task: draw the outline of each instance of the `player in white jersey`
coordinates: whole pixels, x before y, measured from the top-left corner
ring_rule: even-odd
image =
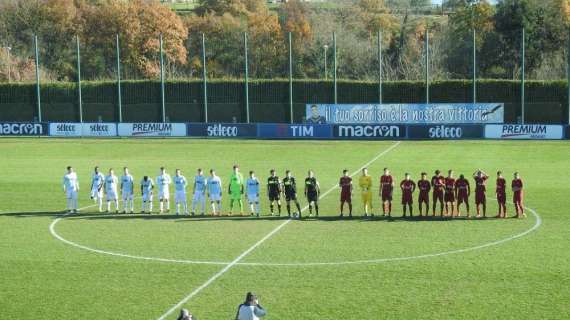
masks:
[[[206,201],[206,189],[207,181],[203,174],[203,170],[199,168],[197,171],[197,175],[195,176],[193,188],[192,214],[194,217],[196,207],[198,203],[201,205],[201,215],[204,215],[205,211]]]
[[[142,202],[142,206],[141,213],[145,213],[146,208],[148,203],[148,209],[149,215],[152,211],[153,207],[153,194],[154,184],[152,178],[148,177],[149,176],[144,176],[140,183],[141,187]]]
[[[207,182],[207,189],[209,197],[211,202],[212,210],[212,215],[220,215],[221,210],[222,188],[222,182],[220,178],[216,174],[214,169],[210,169],[210,176]]]
[[[63,190],[66,195],[67,205],[67,211],[70,213],[77,212],[78,208],[78,198],[79,184],[77,175],[72,167],[68,165],[67,172],[63,178]]]
[[[121,179],[121,191],[124,208],[123,213],[127,213],[130,209],[130,214],[134,213],[134,200],[133,202],[134,194],[134,178],[129,172],[128,168],[124,166],[124,173]]]
[[[172,182],[171,176],[167,173],[164,167],[160,167],[160,175],[156,179],[156,183],[158,187],[158,191],[159,191],[158,195],[160,203],[159,204],[160,213],[164,213],[163,212],[165,204],[167,212],[171,211],[170,210],[170,203],[169,199],[170,197],[169,186]]]
[[[94,173],[92,177],[91,190],[91,196],[90,194],[91,199],[95,201],[98,205],[99,209],[99,212],[102,212],[103,194],[104,179],[105,179],[104,175],[100,172],[98,167],[96,166],[94,169]]]
[[[188,210],[186,190],[188,184],[187,180],[181,173],[180,169],[176,169],[175,174],[174,181],[175,191],[175,195],[176,215],[180,215],[180,204],[182,204],[184,210],[184,214],[188,216]]]
[[[105,190],[107,202],[107,214],[111,209],[111,202],[115,202],[115,210],[117,214],[119,211],[119,206],[117,186],[118,186],[118,178],[115,176],[113,168],[109,169],[109,174],[105,178]]]
[[[255,213],[258,218],[260,214],[259,197],[260,185],[259,181],[255,176],[254,170],[249,172],[249,177],[246,182],[246,188],[247,198],[250,208],[250,212],[252,216]]]

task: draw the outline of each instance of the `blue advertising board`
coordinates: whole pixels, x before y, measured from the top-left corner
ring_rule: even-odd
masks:
[[[399,124],[403,123],[410,124],[445,124],[449,123],[460,124],[495,124],[504,122],[504,105],[500,103],[435,103],[431,104],[306,104],[306,119],[308,123],[323,124]]]
[[[267,139],[328,139],[332,138],[332,126],[328,125],[303,125],[281,124],[258,124],[258,138]]]
[[[189,123],[187,126],[187,130],[188,136],[193,137],[209,137],[232,138],[253,138],[257,137],[257,126],[256,124],[212,123],[208,124],[200,123]]]
[[[388,124],[384,125],[376,124],[340,124],[333,126],[333,135],[335,139],[346,139],[383,140],[396,140],[405,139],[407,136],[407,127],[403,125]]]
[[[484,137],[484,125],[469,125],[447,124],[442,124],[440,125],[412,125],[408,126],[408,138],[411,139],[479,139]]]
[[[565,137],[566,139],[570,139],[570,125],[568,126],[566,126],[565,129]]]
[[[0,123],[0,136],[39,136],[48,135],[48,123],[16,122],[9,122],[5,123]]]

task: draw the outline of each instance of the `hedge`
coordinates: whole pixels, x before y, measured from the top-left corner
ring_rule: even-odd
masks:
[[[568,93],[566,81],[527,81],[525,86],[526,122],[566,123],[568,119]],[[288,122],[290,117],[289,104],[289,84],[287,79],[253,80],[249,83],[250,112],[252,122]],[[209,121],[245,121],[245,89],[243,80],[219,79],[207,81]],[[161,121],[160,86],[159,81],[122,81],[123,121]],[[202,80],[167,81],[165,99],[169,121],[204,121]],[[75,121],[79,119],[76,83],[64,83],[58,82],[41,84],[42,117],[44,121]],[[82,82],[84,121],[118,121],[117,94],[116,83],[111,81]],[[37,117],[35,83],[0,84],[0,121],[29,121]],[[505,104],[505,122],[516,122],[521,113],[520,82],[508,80],[479,80],[477,84],[477,102],[497,102]],[[294,119],[300,122],[305,112],[305,103],[334,103],[333,82],[329,80],[293,80]],[[467,80],[450,80],[446,81],[435,81],[430,84],[430,103],[463,103],[472,101],[472,82]],[[396,81],[383,83],[383,103],[425,103],[425,83],[420,81]],[[372,82],[338,80],[338,103],[378,103],[378,83]]]

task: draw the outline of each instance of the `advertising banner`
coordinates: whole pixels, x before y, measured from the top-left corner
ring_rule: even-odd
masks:
[[[564,134],[562,125],[546,125],[534,124],[522,125],[511,124],[507,125],[485,125],[485,138],[496,139],[562,139]]]
[[[316,138],[325,139],[329,139],[333,136],[331,130],[333,126],[327,125],[302,125],[280,124],[258,124],[258,138],[265,138],[270,139],[274,138],[293,139],[312,139]]]
[[[315,124],[399,124],[403,123],[410,124],[491,124],[504,122],[504,105],[500,103],[457,103],[439,104],[432,104],[306,104],[306,123]]]
[[[82,137],[82,123],[50,123],[49,126],[49,136],[70,137]]]
[[[117,136],[117,124],[113,123],[83,123],[82,128],[82,136],[91,137],[113,137]]]
[[[9,123],[0,123],[0,136],[35,136],[48,135],[48,123],[35,123],[13,122]]]
[[[252,138],[257,137],[257,124],[233,124],[221,123],[215,124],[193,123],[189,123],[187,127],[188,136],[195,137],[209,137],[232,138],[236,137],[243,138],[248,137]]]
[[[570,126],[566,126],[565,129],[565,137],[566,139],[570,139]]]
[[[186,136],[187,131],[186,124],[182,123],[118,123],[118,136],[145,137],[181,137]]]
[[[363,139],[376,140],[374,139],[383,140],[398,140],[407,138],[406,131],[406,126],[402,125],[394,125],[390,124],[384,125],[376,125],[372,124],[368,125],[358,124],[345,124],[343,125],[334,125],[333,130],[333,134],[334,138],[343,139]]]
[[[414,125],[408,126],[408,138],[413,139],[478,139],[483,138],[484,132],[484,125],[468,125],[446,124],[440,125]]]

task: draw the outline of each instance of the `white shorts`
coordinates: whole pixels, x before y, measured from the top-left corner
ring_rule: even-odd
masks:
[[[78,194],[76,190],[67,190],[66,193],[66,198],[69,199],[76,200],[78,198]]]
[[[125,200],[133,200],[133,193],[131,192],[124,192],[123,190],[122,195],[122,199]]]
[[[257,203],[259,202],[259,198],[258,194],[247,194],[247,199],[249,203]]]
[[[210,197],[210,201],[221,201],[222,195],[220,194],[210,194],[209,199]]]
[[[102,188],[100,191],[98,187],[94,187],[91,191],[91,198],[96,199],[102,199],[103,197],[103,192]]]
[[[153,200],[153,193],[151,192],[147,193],[143,193],[142,197],[142,201],[145,202],[152,202]]]
[[[186,192],[184,191],[175,191],[175,202],[185,202],[187,201]]]
[[[200,203],[205,201],[205,194],[203,192],[197,191],[198,192],[194,192],[193,198],[193,202],[200,202]]]
[[[116,200],[118,200],[117,191],[115,190],[107,190],[106,195],[106,197],[107,201]]]
[[[159,200],[168,200],[170,198],[170,194],[168,189],[164,189],[166,190],[159,190],[158,196]]]

